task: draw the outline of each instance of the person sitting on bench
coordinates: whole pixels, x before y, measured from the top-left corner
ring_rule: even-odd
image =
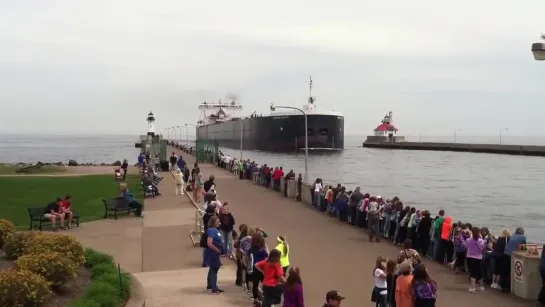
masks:
[[[63,218],[68,219],[67,227],[65,228],[71,229],[72,227],[72,223],[73,213],[71,209],[71,203],[72,199],[71,195],[67,194],[61,204],[60,210],[62,216],[63,214]],[[62,227],[62,223],[61,221],[61,225]]]
[[[49,203],[46,207],[44,211],[44,217],[51,220],[53,231],[57,231],[56,224],[56,223],[57,218],[60,222],[60,229],[65,229],[63,228],[64,220],[64,214],[61,214],[60,208],[62,201],[60,198],[57,198],[56,201]]]
[[[139,217],[140,217],[144,216],[142,215],[143,205],[139,202],[137,201],[134,195],[135,194],[130,193],[126,184],[122,184],[121,186],[120,184],[121,190],[121,195],[125,200],[129,207],[135,209],[135,215]]]

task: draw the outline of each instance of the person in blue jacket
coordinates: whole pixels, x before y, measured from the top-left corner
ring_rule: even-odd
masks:
[[[124,183],[125,184],[121,184],[121,195],[125,200],[129,207],[135,210],[135,215],[139,217],[143,217],[142,216],[143,205],[139,202],[136,199],[133,193],[129,192],[127,185]]]
[[[140,167],[142,167],[145,157],[144,153],[140,153],[137,159],[139,166]]]
[[[221,257],[223,250],[223,240],[222,235],[218,228],[220,226],[220,222],[217,216],[214,215],[209,219],[208,224],[208,229],[206,230],[207,242],[204,257],[204,264],[208,266],[209,270],[207,276],[207,290],[211,290],[211,294],[220,294],[225,291],[221,289],[217,285],[218,273],[221,266]]]
[[[183,172],[185,168],[186,163],[185,162],[183,159],[183,158],[180,154],[179,160],[178,158],[177,164],[178,168]]]

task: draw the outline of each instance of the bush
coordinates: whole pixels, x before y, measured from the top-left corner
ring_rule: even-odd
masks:
[[[45,278],[41,276],[28,271],[7,270],[3,271],[0,271],[0,306],[34,306],[41,305],[49,299],[52,294],[53,293],[49,290],[48,283]]]
[[[23,254],[35,254],[51,252],[56,252],[61,254],[66,258],[70,259],[77,267],[81,266],[85,261],[84,250],[82,244],[77,241],[74,236],[50,233],[41,233],[35,236],[34,236],[27,241],[23,249]]]
[[[112,256],[89,248],[85,249],[85,265],[90,268],[93,277],[93,281],[86,291],[84,297],[69,304],[69,307],[118,307],[122,305],[122,302],[126,302],[130,296],[131,279],[129,274],[123,273],[119,274],[118,269],[114,261]]]
[[[7,237],[4,243],[4,247],[3,248],[6,255],[7,256],[12,259],[15,259],[23,255],[24,248],[29,240],[38,235],[40,233],[33,231],[27,232],[17,232],[12,234]]]
[[[14,224],[10,221],[4,219],[0,219],[0,249],[2,249],[6,238],[14,233],[15,233],[15,228]]]
[[[101,307],[101,305],[97,302],[94,300],[90,299],[84,300],[85,299],[81,299],[72,302],[68,304],[68,307]]]
[[[85,266],[88,267],[92,267],[98,264],[105,263],[114,263],[113,258],[111,255],[97,251],[97,250],[90,248],[86,248],[84,252],[85,260]]]
[[[131,280],[129,274],[125,273],[121,273],[121,281],[118,273],[109,273],[98,277],[96,280],[104,282],[109,284],[113,286],[117,289],[118,297],[120,296],[124,301],[128,299],[130,295]]]
[[[16,262],[17,268],[20,270],[26,270],[39,275],[43,276],[46,280],[50,282],[53,287],[57,287],[74,278],[77,272],[77,266],[72,261],[61,254],[56,252],[45,252],[38,254],[29,254],[21,256]]]
[[[85,300],[92,300],[100,304],[101,307],[120,307],[120,301],[119,295],[117,289],[110,284],[106,282],[102,281],[94,281],[87,289],[87,291],[84,297]]]
[[[94,266],[91,269],[92,274],[93,278],[97,278],[102,275],[109,274],[118,274],[118,270],[116,266],[112,263],[102,263]]]

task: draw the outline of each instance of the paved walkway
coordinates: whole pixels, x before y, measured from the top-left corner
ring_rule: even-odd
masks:
[[[117,221],[111,218],[82,224],[79,228],[72,229],[70,233],[74,235],[85,245],[112,254],[125,270],[133,274],[143,286],[147,298],[146,307],[195,306],[200,305],[212,307],[248,306],[250,302],[242,289],[234,285],[236,266],[227,259],[219,274],[219,284],[227,291],[226,295],[214,296],[205,291],[207,268],[201,268],[202,249],[193,245],[188,234],[195,228],[195,207],[187,196],[175,195],[174,179],[170,173],[161,173],[164,177],[159,186],[162,196],[145,199],[144,218],[140,219],[132,216],[120,217]]]
[[[396,258],[400,249],[387,242],[370,243],[362,230],[340,222],[314,210],[310,206],[284,197],[280,194],[247,181],[242,181],[233,175],[212,165],[201,165],[201,171],[207,176],[214,173],[220,200],[228,201],[237,222],[262,227],[274,238],[279,235],[286,236],[291,247],[291,263],[300,267],[305,291],[305,306],[319,306],[323,304],[325,292],[332,289],[338,290],[347,298],[343,303],[343,307],[375,306],[370,301],[371,292],[374,285],[372,274],[376,258],[380,255]],[[518,299],[512,295],[499,293],[489,288],[485,293],[468,294],[468,278],[453,274],[450,269],[429,261],[425,261],[431,276],[439,283],[439,289],[437,306],[442,307],[476,306],[483,307],[507,306],[512,307],[535,306],[535,303]],[[193,164],[195,158],[177,150],[177,154],[182,154],[187,163]]]

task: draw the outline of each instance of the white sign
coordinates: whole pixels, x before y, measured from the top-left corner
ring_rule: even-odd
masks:
[[[519,260],[515,260],[514,265],[514,277],[515,281],[519,282],[523,282],[523,263]]]

